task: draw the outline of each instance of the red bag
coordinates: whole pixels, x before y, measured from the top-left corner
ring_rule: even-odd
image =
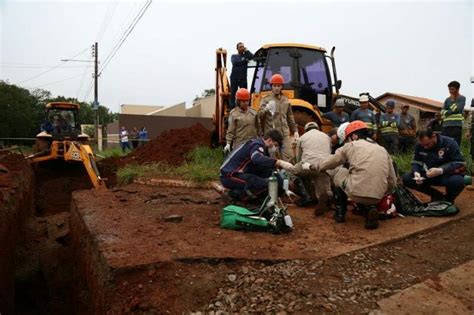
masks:
[[[385,216],[385,218],[388,218],[397,217],[398,213],[395,204],[395,196],[392,194],[386,194],[380,201],[377,206],[377,210],[378,210],[380,216]]]

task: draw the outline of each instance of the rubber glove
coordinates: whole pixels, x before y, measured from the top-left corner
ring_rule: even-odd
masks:
[[[286,170],[289,170],[293,168],[293,164],[290,163],[282,160],[277,160],[276,165],[277,166],[282,168]]]
[[[305,162],[306,163],[302,163],[302,169],[306,171],[310,171],[311,169],[311,165],[312,167],[311,163]]]
[[[224,153],[229,153],[231,150],[231,145],[230,144],[226,144],[226,146],[224,148]]]
[[[441,168],[431,168],[426,172],[426,176],[429,178],[431,178],[439,176],[443,174],[443,169]]]

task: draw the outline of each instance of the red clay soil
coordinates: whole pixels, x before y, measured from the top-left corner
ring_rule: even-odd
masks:
[[[13,277],[14,273],[14,263],[13,259],[16,244],[20,235],[20,229],[25,219],[32,211],[32,202],[33,178],[31,170],[25,161],[22,155],[10,153],[0,153],[0,314],[10,314],[13,308],[14,281]]]
[[[188,128],[175,129],[167,130],[159,136],[142,145],[126,156],[122,157],[113,157],[107,158],[99,162],[100,172],[103,178],[107,178],[107,186],[112,187],[116,185],[116,172],[118,168],[128,164],[142,164],[160,162],[172,165],[179,165],[186,161],[188,153],[198,146],[211,147],[211,133],[202,124],[198,123]]]
[[[86,190],[92,188],[92,184],[83,165],[76,163],[67,163],[60,160],[45,162],[35,167],[36,183],[35,195],[36,207],[36,216],[47,216],[65,211],[69,211],[72,191],[79,190]]]
[[[140,146],[121,160],[121,164],[136,163],[142,164],[152,162],[161,162],[172,165],[181,165],[186,159],[188,153],[198,146],[211,146],[211,133],[202,124],[198,123],[188,128],[176,129],[167,130],[156,138],[151,140],[144,145]]]
[[[194,270],[191,266],[202,262],[237,261],[243,260],[271,262],[296,259],[311,260],[325,259],[368,246],[391,241],[474,213],[474,209],[469,202],[471,192],[464,192],[459,199],[461,213],[454,217],[434,218],[424,218],[408,217],[404,219],[399,218],[381,222],[380,228],[374,231],[368,231],[363,228],[363,217],[348,214],[346,224],[335,224],[330,213],[315,219],[310,208],[289,208],[296,229],[288,234],[276,235],[225,230],[218,228],[220,212],[223,205],[215,192],[206,190],[151,187],[135,184],[106,192],[74,192],[71,216],[71,239],[78,247],[74,251],[78,255],[77,260],[84,277],[88,280],[96,309],[102,311],[110,310],[114,304],[121,305],[120,301],[133,291],[130,296],[140,296],[140,291],[145,290],[153,297],[152,305],[163,305],[165,299],[172,304],[183,299],[183,295],[198,285],[205,291],[214,285],[208,271],[212,266],[200,265],[201,270]],[[171,215],[178,215],[183,218],[180,223],[168,222],[164,219]],[[129,300],[126,307],[148,308]],[[192,265],[187,268],[177,262]],[[178,307],[178,313],[184,310]]]

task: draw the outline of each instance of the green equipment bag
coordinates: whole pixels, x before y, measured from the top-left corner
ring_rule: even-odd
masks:
[[[395,194],[396,201],[395,201],[397,212],[403,215],[420,216],[431,216],[435,217],[444,216],[454,215],[459,212],[459,208],[451,202],[443,201],[436,201],[424,203],[420,200],[407,189],[399,186],[395,190],[394,194]]]
[[[233,205],[227,205],[222,211],[221,216],[220,227],[229,229],[238,230],[261,231],[269,231],[269,223],[267,219],[263,217],[258,216],[258,213],[249,210],[245,208],[240,207]]]

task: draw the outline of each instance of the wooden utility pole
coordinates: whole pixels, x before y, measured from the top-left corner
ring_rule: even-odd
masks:
[[[99,113],[98,109],[99,105],[98,98],[98,75],[99,77],[98,70],[98,44],[99,43],[95,42],[94,47],[94,101],[93,108],[95,112],[95,135],[94,135],[97,146],[99,146],[99,134],[98,130],[99,122]]]

